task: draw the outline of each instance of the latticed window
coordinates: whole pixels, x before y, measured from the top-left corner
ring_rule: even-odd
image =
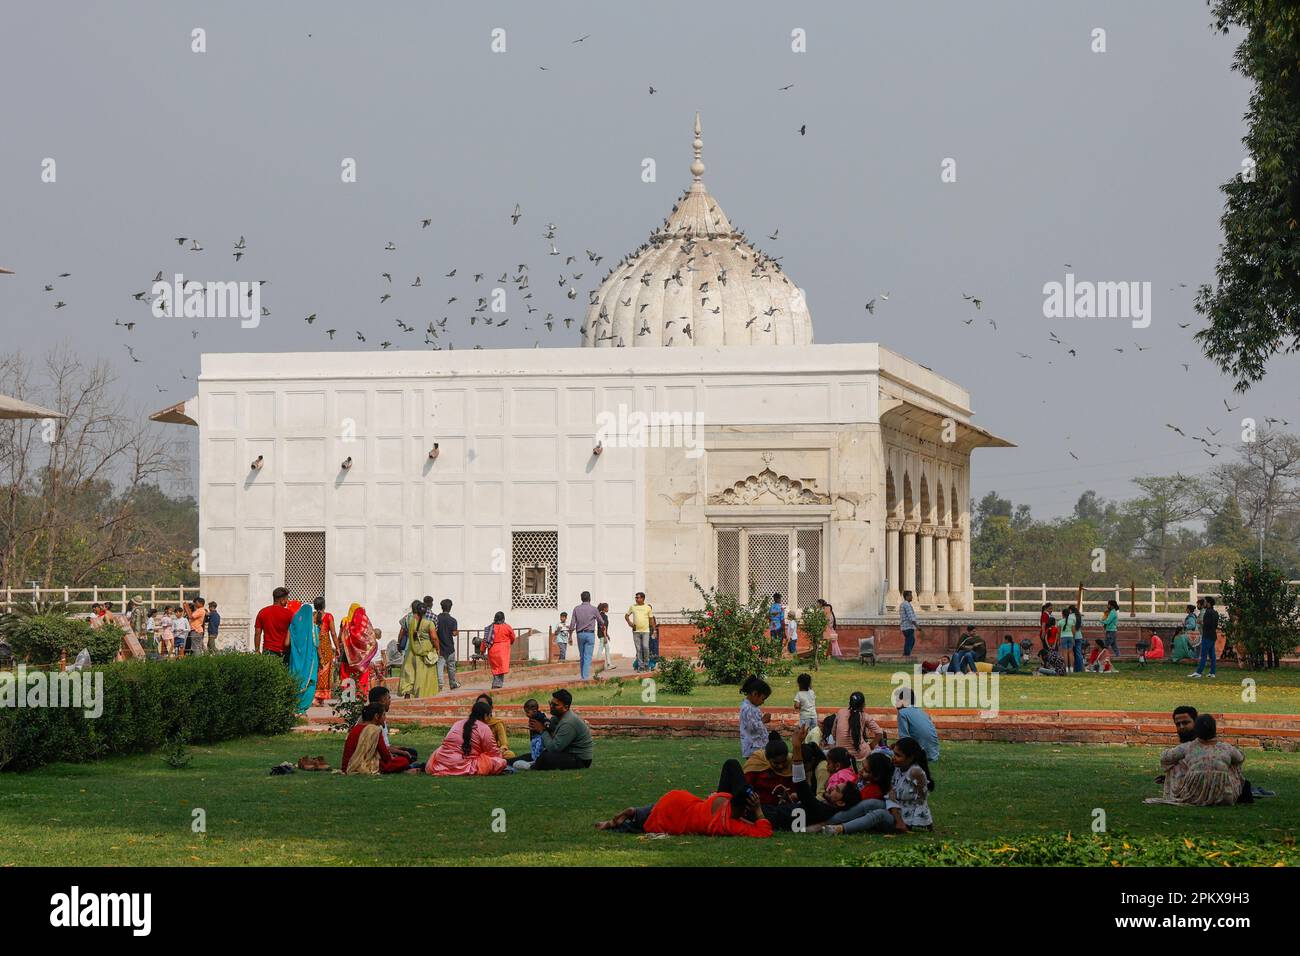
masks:
[[[739,596],[740,592],[740,552],[739,547],[740,533],[739,529],[719,529],[717,533],[717,591]]]
[[[758,595],[789,594],[790,561],[791,553],[789,530],[776,533],[751,531],[748,536],[748,575],[750,596]]]
[[[558,531],[517,531],[512,533],[512,608],[556,608],[558,604]]]
[[[822,595],[822,531],[815,528],[747,527],[723,526],[716,529],[716,579],[718,591],[734,594],[744,602],[758,595],[769,597],[777,593],[797,607],[806,607]]]
[[[290,599],[308,603],[325,596],[325,532],[285,532],[284,585],[288,591]]]
[[[821,595],[821,531],[812,529],[797,530],[797,547],[795,569],[797,584],[797,606],[802,609],[814,603]]]

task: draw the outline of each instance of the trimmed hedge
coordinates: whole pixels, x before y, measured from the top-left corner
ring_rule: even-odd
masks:
[[[296,722],[297,689],[294,680],[279,659],[260,655],[230,653],[190,657],[172,661],[127,661],[94,668],[91,673],[103,673],[102,715],[87,719],[81,709],[0,707],[0,771],[23,771],[56,761],[83,762],[111,756],[152,751],[175,737],[191,743],[209,743],[249,735],[273,735],[287,732]],[[13,679],[0,673],[0,680]]]
[[[57,612],[45,612],[15,619],[8,630],[8,641],[16,656],[41,665],[58,664],[62,652],[67,654],[68,663],[72,663],[83,648],[89,649],[93,663],[106,664],[113,661],[121,646],[125,631],[114,623],[106,622],[93,629],[87,620],[69,617]]]
[[[1293,843],[1251,840],[1198,838],[1175,836],[1135,836],[1112,834],[1077,836],[1068,833],[962,843],[917,841],[912,837],[889,838],[875,845],[871,854],[849,864],[864,866],[942,866],[1105,867],[1263,867],[1300,865],[1300,847]]]

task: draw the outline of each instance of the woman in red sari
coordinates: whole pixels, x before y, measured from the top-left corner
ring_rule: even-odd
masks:
[[[772,836],[772,823],[761,814],[757,797],[746,784],[745,776],[738,761],[730,758],[723,766],[717,791],[704,799],[684,790],[669,791],[653,804],[645,807],[625,809],[611,819],[597,823],[596,829],[627,833],[661,833],[673,835],[740,836],[763,838]]]
[[[364,699],[368,698],[373,659],[378,652],[378,643],[366,611],[358,603],[353,603],[341,624],[340,633],[343,655],[340,672],[343,683],[351,680],[354,684],[355,698]]]
[[[504,611],[497,611],[491,629],[488,660],[492,676],[491,688],[502,688],[510,668],[511,649],[516,637],[515,632],[505,621]]]

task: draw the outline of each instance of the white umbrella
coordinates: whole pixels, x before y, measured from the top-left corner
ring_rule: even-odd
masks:
[[[15,398],[0,394],[0,419],[24,419],[65,418],[64,414]]]

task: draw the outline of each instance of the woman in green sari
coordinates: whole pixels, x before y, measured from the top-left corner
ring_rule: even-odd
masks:
[[[399,632],[399,641],[405,640],[405,652],[399,681],[398,694],[404,698],[433,696],[439,690],[436,666],[438,657],[436,636],[432,621],[426,618],[427,610],[421,601],[412,601],[411,612],[402,621]]]

